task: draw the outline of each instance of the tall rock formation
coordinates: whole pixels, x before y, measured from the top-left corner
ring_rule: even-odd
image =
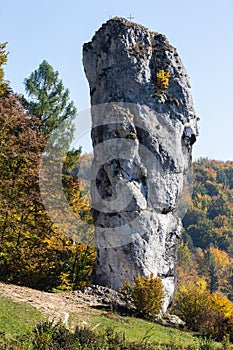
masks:
[[[119,291],[125,281],[133,281],[137,274],[148,275],[153,274],[162,278],[165,294],[164,311],[172,300],[176,282],[177,247],[181,234],[181,217],[187,204],[188,185],[191,181],[190,176],[192,146],[197,137],[197,119],[195,115],[188,76],[176,49],[170,45],[165,36],[148,30],[144,27],[121,18],[113,18],[101,27],[90,42],[83,46],[83,62],[90,89],[92,108],[92,137],[94,152],[92,190],[93,212],[98,253],[98,257],[92,278],[93,283],[110,287]]]

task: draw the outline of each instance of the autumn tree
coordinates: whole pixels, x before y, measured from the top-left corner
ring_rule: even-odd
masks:
[[[174,311],[185,321],[188,328],[195,331],[199,331],[202,334],[220,341],[229,334],[232,342],[233,336],[233,303],[225,296],[218,293],[212,293],[208,290],[206,282],[203,280],[199,280],[196,284],[192,283],[187,286],[181,286],[177,294],[174,307]]]
[[[175,310],[180,317],[186,322],[187,327],[195,331],[199,330],[200,324],[206,309],[209,309],[211,306],[211,296],[209,291],[207,289],[205,280],[200,280],[195,284],[191,283],[187,286],[181,286],[177,294],[175,302]]]
[[[38,129],[41,123],[38,118],[29,116],[26,112],[17,96],[11,96],[8,98],[2,98],[0,102],[0,122],[2,131],[0,141],[1,154],[0,161],[0,195],[1,199],[0,214],[0,245],[1,249],[0,260],[1,272],[0,276],[3,281],[35,287],[39,289],[48,289],[52,288],[56,285],[58,277],[62,269],[64,253],[64,237],[57,233],[46,214],[41,201],[39,189],[39,168],[41,153],[45,144],[45,139],[42,133]]]
[[[178,279],[179,285],[187,285],[192,282],[194,283],[198,281],[200,278],[198,274],[198,266],[197,259],[195,254],[189,247],[188,243],[185,243],[183,239],[178,247],[178,264],[177,269]]]
[[[39,179],[39,169],[41,161],[41,154],[46,142],[44,135],[40,130],[41,120],[27,113],[21,103],[20,99],[16,95],[0,98],[0,126],[1,130],[0,141],[0,280],[23,285],[39,289],[48,290],[55,288],[65,289],[65,276],[69,283],[68,289],[82,287],[82,279],[86,282],[91,271],[95,256],[93,252],[87,246],[80,244],[74,245],[72,240],[64,235],[51,221],[45,210],[40,196]],[[73,195],[71,190],[71,201]]]
[[[65,89],[58,75],[45,60],[25,81],[25,87],[28,97],[28,101],[23,97],[19,98],[10,91],[4,78],[3,66],[7,60],[6,44],[0,44],[0,126],[1,130],[0,139],[0,280],[44,290],[51,290],[55,289],[68,290],[82,288],[88,282],[95,259],[95,249],[89,245],[81,242],[81,234],[85,230],[85,235],[91,238],[93,237],[93,227],[90,212],[89,196],[83,183],[78,180],[75,171],[78,166],[81,150],[70,150],[64,159],[63,170],[53,175],[63,179],[64,192],[72,209],[80,218],[78,227],[76,226],[76,236],[75,240],[65,234],[63,228],[54,224],[42,202],[41,193],[41,184],[39,180],[43,150],[48,143],[48,138],[54,143],[62,156],[72,136],[72,121],[76,114],[76,109],[73,102],[69,98],[69,90]],[[53,197],[55,204],[60,200],[56,190],[47,194]],[[46,155],[51,156],[49,160],[53,163],[57,154],[47,150]],[[58,127],[62,124],[62,129]]]
[[[226,294],[227,295],[228,295],[233,292],[232,291],[230,283],[232,272],[232,268],[233,260],[231,256],[226,252],[217,248],[211,247],[210,250],[211,255],[214,257],[215,265],[215,273],[217,277],[218,281],[218,291],[219,291]]]
[[[232,228],[233,220],[233,207],[232,203],[233,199],[233,192],[230,185],[231,181],[231,169],[233,169],[233,162],[223,162],[211,161],[206,159],[202,159],[194,164],[194,183],[193,200],[192,204],[183,220],[185,231],[191,238],[195,246],[204,249],[209,248],[212,244],[217,248],[230,251],[233,241],[233,232]]]
[[[31,73],[29,77],[24,80],[24,83],[27,96],[27,101],[25,104],[28,109],[30,114],[36,116],[41,120],[41,124],[40,128],[46,137],[49,137],[52,131],[58,127],[63,121],[70,122],[75,116],[77,111],[72,100],[70,102],[69,94],[69,90],[64,88],[63,82],[59,77],[59,72],[54,70],[48,62],[44,60],[40,65],[38,69]]]
[[[192,199],[192,203],[183,220],[184,229],[183,240],[179,249],[179,264],[178,269],[180,280],[184,285],[191,280],[196,281],[196,277],[203,278],[207,281],[208,288],[213,292],[216,291],[223,293],[233,300],[232,266],[233,258],[233,188],[232,184],[233,166],[233,161],[222,162],[203,158],[194,163],[194,182]],[[187,249],[190,251],[189,260],[190,269],[185,269],[184,260]],[[195,274],[193,269],[196,270]]]

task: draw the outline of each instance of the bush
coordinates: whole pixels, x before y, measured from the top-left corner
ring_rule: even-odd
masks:
[[[157,349],[164,350],[181,350],[179,349],[188,350],[216,350],[215,344],[211,340],[205,339],[198,339],[195,345],[182,345],[172,341],[168,344],[164,344],[153,342],[150,343],[146,341],[134,342],[130,342],[126,340],[124,334],[119,333],[110,328],[97,332],[89,328],[77,327],[74,334],[67,329],[60,323],[56,323],[48,321],[39,324],[35,327],[33,336],[31,341],[25,343],[25,341],[9,343],[9,342],[2,346],[0,344],[0,350],[139,350],[153,350]],[[223,345],[223,350],[230,350],[229,338],[225,338]]]
[[[207,310],[211,310],[211,297],[210,292],[206,289],[206,285],[205,281],[201,280],[195,285],[192,284],[188,287],[181,286],[179,291],[176,297],[175,304],[175,311],[186,323],[187,328],[191,329],[195,331],[198,331],[205,318]]]
[[[137,350],[155,350],[155,344],[147,344],[140,342],[128,342],[125,338],[124,334],[115,331],[111,328],[108,328],[99,333],[89,328],[85,327],[77,327],[74,334],[71,333],[66,329],[59,324],[47,322],[39,325],[38,329],[40,334],[42,328],[43,337],[38,337],[38,343],[34,345],[33,350],[62,350],[60,349],[69,350]],[[47,335],[47,342],[45,340]]]
[[[33,349],[40,350],[70,350],[74,349],[75,340],[73,334],[67,329],[66,329],[62,323],[56,323],[52,321],[48,321],[46,322],[40,323],[34,328],[33,332],[34,334],[32,342],[33,346]]]
[[[156,86],[158,89],[163,91],[167,89],[169,85],[169,83],[170,73],[168,72],[163,71],[165,70],[160,70],[160,71],[156,73]]]
[[[233,303],[224,296],[216,293],[212,294],[210,292],[206,287],[206,283],[202,280],[195,285],[192,284],[188,287],[181,287],[177,295],[175,303],[175,312],[185,321],[188,328],[195,331],[198,331],[202,334],[216,340],[220,341],[228,336],[229,336],[231,341],[233,341]]]
[[[155,277],[152,273],[149,277],[145,276],[138,275],[135,279],[133,287],[127,281],[124,285],[122,292],[128,296],[131,297],[134,304],[136,308],[138,313],[147,319],[153,319],[160,313],[163,302],[164,297],[162,281],[160,277]]]
[[[90,329],[86,327],[82,328],[83,327],[77,327],[75,331],[74,338],[75,336],[76,341],[78,340],[80,344],[80,349],[91,349],[89,350],[96,349],[101,350],[101,349],[105,350],[106,348],[104,344],[104,340],[102,338],[102,341],[100,337],[97,333]]]

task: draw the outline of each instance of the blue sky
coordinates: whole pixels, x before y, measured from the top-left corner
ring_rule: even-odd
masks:
[[[119,0],[112,2],[105,0],[93,1],[65,0],[12,0],[2,2],[0,9],[0,42],[8,41],[9,59],[6,69],[6,76],[10,81],[15,92],[24,93],[23,80],[45,59],[59,72],[65,86],[69,88],[71,97],[80,111],[89,107],[89,90],[82,66],[82,45],[91,39],[95,31],[111,16],[118,16],[127,17],[131,14],[135,17],[135,21],[155,31],[165,34],[168,38],[171,44],[177,48],[191,79],[192,91],[197,115],[201,117],[200,128],[200,136],[194,148],[194,159],[203,156],[220,160],[233,160],[233,114],[232,110],[233,90],[233,0],[214,1],[206,0],[164,0],[125,1]],[[87,148],[85,138],[83,146]]]

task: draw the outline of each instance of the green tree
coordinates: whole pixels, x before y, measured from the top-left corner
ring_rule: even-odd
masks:
[[[8,56],[8,52],[6,51],[6,47],[7,43],[0,43],[0,96],[5,94],[7,90],[7,83],[4,79],[4,71],[3,66],[6,64]]]
[[[217,291],[219,286],[218,280],[217,269],[215,258],[213,254],[209,249],[207,255],[208,253],[209,267],[209,275],[210,279],[209,286],[211,293],[213,293]]]
[[[69,90],[64,88],[62,80],[60,80],[58,71],[55,71],[49,63],[44,60],[40,65],[38,69],[31,73],[29,77],[24,80],[25,90],[27,94],[28,98],[25,102],[25,105],[31,115],[39,117],[42,123],[40,127],[46,137],[49,137],[50,133],[60,125],[64,121],[71,121],[75,116],[77,111],[72,100],[70,102],[69,94]]]

